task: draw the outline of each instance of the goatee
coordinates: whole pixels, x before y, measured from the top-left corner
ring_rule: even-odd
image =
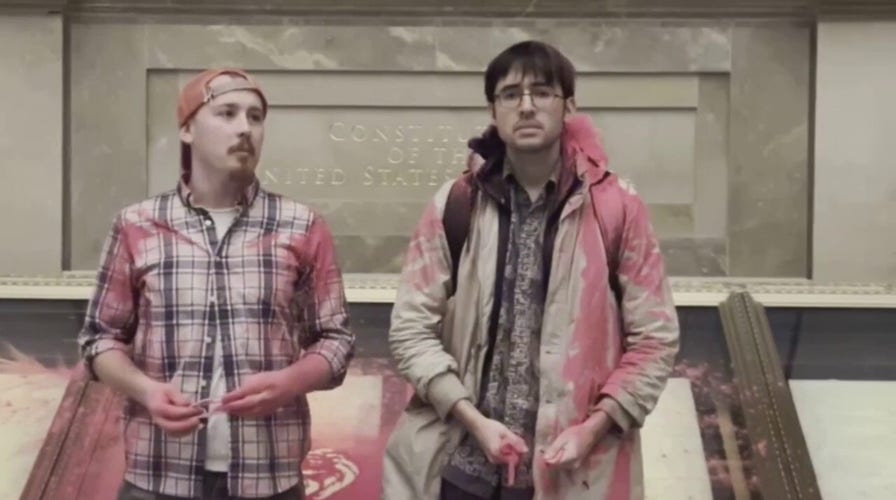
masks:
[[[253,168],[244,167],[229,172],[229,180],[233,183],[242,187],[250,185],[255,179],[255,172]]]

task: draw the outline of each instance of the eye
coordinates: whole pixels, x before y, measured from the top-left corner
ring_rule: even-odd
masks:
[[[548,98],[553,97],[553,90],[548,88],[536,88],[532,90],[533,97],[544,99]]]
[[[235,115],[235,111],[231,108],[224,108],[223,110],[219,111],[218,115],[221,116],[228,118],[233,118]]]
[[[516,100],[520,98],[521,92],[518,90],[506,90],[500,93],[500,98],[503,100]]]

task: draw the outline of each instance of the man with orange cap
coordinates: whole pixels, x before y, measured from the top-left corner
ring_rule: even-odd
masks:
[[[341,385],[354,350],[354,338],[348,327],[347,306],[332,237],[324,220],[306,206],[261,189],[255,173],[262,147],[268,99],[253,77],[238,69],[213,69],[196,75],[182,90],[177,109],[181,146],[181,178],[177,188],[126,208],[117,215],[103,250],[97,282],[78,340],[85,363],[93,376],[126,396],[124,435],[127,466],[119,499],[230,498],[298,499],[304,496],[300,465],[310,446],[308,393]]]

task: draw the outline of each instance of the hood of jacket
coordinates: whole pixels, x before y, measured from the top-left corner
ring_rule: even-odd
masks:
[[[565,120],[561,138],[561,149],[564,160],[563,165],[572,171],[588,185],[599,182],[605,178],[608,171],[608,160],[600,133],[588,116],[576,113]],[[467,167],[479,176],[485,175],[485,171],[500,167],[499,159],[503,159],[506,149],[505,143],[500,137],[495,126],[491,125],[479,136],[470,139],[467,144],[471,150]]]

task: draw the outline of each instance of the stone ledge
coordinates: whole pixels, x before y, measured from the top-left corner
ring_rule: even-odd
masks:
[[[60,12],[80,14],[193,15],[212,16],[221,15],[266,16],[329,16],[334,17],[357,16],[375,17],[390,16],[413,16],[456,17],[460,16],[517,18],[534,17],[582,17],[638,18],[651,17],[690,18],[699,17],[812,19],[825,16],[873,19],[896,13],[896,3],[886,0],[804,0],[773,2],[766,0],[720,0],[713,2],[690,0],[588,0],[568,1],[546,0],[507,0],[488,2],[472,0],[357,0],[346,2],[333,2],[329,0],[266,0],[262,2],[245,2],[241,0],[209,0],[198,2],[191,0],[10,0],[0,3],[0,12]]]
[[[755,300],[768,307],[832,307],[865,308],[896,308],[896,284],[880,283],[828,283],[796,278],[709,278],[671,277],[670,281],[676,304],[680,306],[715,306],[722,302],[733,292],[749,292]],[[71,271],[59,276],[0,276],[0,299],[73,300],[88,300],[95,282],[95,273],[91,271]],[[354,303],[392,303],[394,299],[398,282],[398,274],[352,274],[344,275],[347,299]]]

